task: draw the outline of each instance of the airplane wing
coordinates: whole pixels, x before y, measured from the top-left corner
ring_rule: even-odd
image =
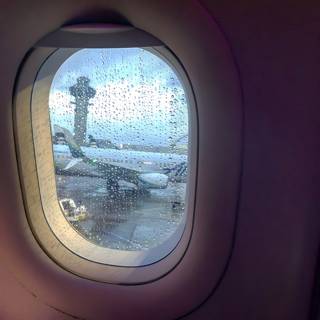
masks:
[[[83,160],[81,159],[75,158],[77,159],[72,159],[63,170],[68,170],[73,167],[77,164]]]

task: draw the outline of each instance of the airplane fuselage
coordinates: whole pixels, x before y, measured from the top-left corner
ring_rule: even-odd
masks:
[[[128,150],[108,149],[85,147],[80,148],[88,158],[105,163],[112,164],[117,166],[144,172],[156,172],[161,173],[166,168],[172,168],[178,164],[187,161],[187,155],[176,154],[172,153],[163,153],[139,151]],[[56,168],[59,171],[65,171],[66,173],[75,174],[101,176],[101,174],[95,167],[80,161],[69,169],[67,166],[73,158],[68,146],[64,145],[53,144],[54,159]]]

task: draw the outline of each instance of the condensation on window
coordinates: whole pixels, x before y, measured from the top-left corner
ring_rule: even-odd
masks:
[[[55,75],[50,89],[49,102],[49,109],[57,193],[61,211],[69,223],[86,239],[100,246],[121,250],[145,250],[156,247],[168,239],[185,220],[186,188],[188,173],[188,126],[189,120],[186,94],[179,78],[171,66],[163,59],[150,50],[139,48],[119,49],[82,49],[72,54],[60,67]]]

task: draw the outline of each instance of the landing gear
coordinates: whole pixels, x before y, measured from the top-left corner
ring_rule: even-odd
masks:
[[[118,195],[119,193],[119,188],[118,181],[114,179],[107,179],[107,181],[106,188],[109,194],[112,195]]]

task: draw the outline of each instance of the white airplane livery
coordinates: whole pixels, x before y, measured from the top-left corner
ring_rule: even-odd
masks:
[[[171,153],[163,153],[139,151],[127,150],[107,149],[87,147],[81,147],[81,149],[88,158],[100,161],[122,167],[143,172],[161,172],[167,169],[171,169],[179,164],[187,161],[187,155],[183,155]],[[53,150],[56,167],[61,170],[70,171],[74,170],[78,171],[84,170],[79,167],[80,161],[74,161],[78,158],[73,157],[68,145],[53,144]]]
[[[78,155],[69,145],[53,144],[53,151],[56,171],[66,174],[76,174],[86,176],[92,176],[106,178],[106,171],[101,169],[101,165],[110,165],[120,169],[137,172],[139,182],[139,186],[147,189],[152,188],[166,188],[169,179],[179,182],[185,182],[187,175],[187,155],[176,154],[172,153],[163,153],[139,151],[95,148],[91,147],[79,147],[82,153]],[[126,180],[127,173],[122,172],[114,179],[119,180]],[[83,161],[83,157],[91,160],[89,161]]]

